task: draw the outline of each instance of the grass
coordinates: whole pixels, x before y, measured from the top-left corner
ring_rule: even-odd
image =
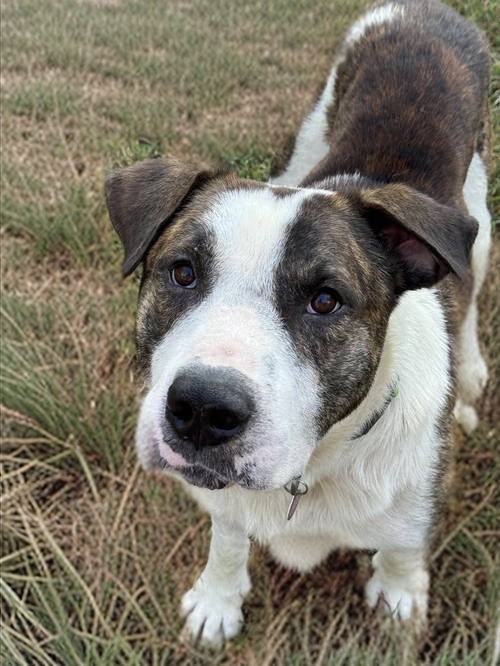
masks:
[[[275,565],[264,549],[254,547],[250,565],[254,587],[245,607],[246,631],[218,655],[183,643],[177,603],[204,565],[209,543],[209,521],[172,481],[147,477],[135,466],[133,431],[141,386],[134,366],[133,335],[137,278],[120,283],[121,250],[108,221],[103,198],[103,177],[108,166],[166,154],[227,164],[247,177],[262,179],[282,163],[286,148],[325,78],[341,34],[367,1],[245,0],[203,0],[141,3],[131,0],[16,0],[2,8],[2,378],[2,444],[1,663],[8,665],[163,665],[410,666],[419,662],[442,666],[481,666],[492,662],[500,596],[498,537],[500,346],[500,240],[495,235],[489,276],[481,300],[481,336],[489,360],[490,380],[480,406],[480,428],[468,439],[457,429],[457,482],[434,552],[429,631],[418,641],[364,608],[362,592],[370,565],[366,553],[338,552],[309,576],[298,576]],[[451,4],[483,26],[498,50],[498,9],[492,0],[454,0]],[[500,131],[499,55],[496,50],[491,98],[496,134]],[[497,220],[500,214],[500,181],[498,168],[492,173],[490,205]],[[493,145],[497,165],[500,144]]]

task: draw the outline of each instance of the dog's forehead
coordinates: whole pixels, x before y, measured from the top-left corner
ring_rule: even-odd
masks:
[[[306,209],[309,217],[323,214],[326,207],[333,214],[337,197],[336,193],[311,189],[287,188],[266,185],[258,187],[248,187],[226,190],[218,193],[204,214],[202,221],[212,240],[217,264],[222,267],[228,278],[236,277],[240,281],[263,287],[272,279],[273,270],[278,264],[283,255],[292,229],[300,222]]]

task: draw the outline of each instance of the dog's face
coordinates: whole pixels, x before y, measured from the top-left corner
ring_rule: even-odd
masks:
[[[167,464],[179,470],[191,482],[216,488],[230,480],[255,488],[280,486],[304,470],[313,447],[331,424],[344,416],[363,398],[376,367],[393,298],[391,280],[381,269],[382,261],[373,247],[374,263],[365,258],[369,248],[349,232],[350,214],[347,205],[332,194],[290,190],[278,191],[264,185],[235,183],[229,188],[226,180],[194,199],[165,231],[147,257],[140,300],[137,332],[139,356],[150,378],[151,389],[144,402],[139,422],[138,441],[140,456],[145,465]]]
[[[213,174],[173,162],[152,160],[112,173],[106,185],[111,218],[125,246],[124,273],[129,273],[144,258],[137,327],[138,356],[150,386],[142,405],[137,430],[137,448],[143,467],[174,470],[190,483],[217,490],[233,482],[252,489],[278,488],[304,472],[313,449],[330,427],[354,410],[368,392],[382,352],[388,320],[398,295],[405,290],[431,285],[449,271],[462,272],[475,233],[473,221],[401,185],[340,191],[282,188]]]

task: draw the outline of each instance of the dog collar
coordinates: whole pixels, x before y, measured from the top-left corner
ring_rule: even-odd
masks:
[[[390,392],[381,407],[374,411],[356,434],[351,439],[357,439],[367,434],[383,415],[391,403],[399,394],[399,387],[394,384],[391,388]]]
[[[399,386],[393,385],[382,406],[374,412],[355,435],[352,439],[357,439],[367,434],[383,415],[391,403],[399,395]],[[287,521],[292,518],[296,510],[301,497],[308,492],[308,487],[307,483],[301,480],[301,475],[298,475],[285,485],[284,488],[292,497],[287,513]]]

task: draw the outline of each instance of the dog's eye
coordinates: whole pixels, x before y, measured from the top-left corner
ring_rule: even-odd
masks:
[[[307,312],[314,314],[329,314],[338,310],[342,304],[338,295],[332,289],[323,289],[318,291],[309,302],[307,306]]]
[[[172,281],[176,285],[185,288],[192,288],[196,286],[196,277],[195,272],[193,266],[189,263],[179,263],[174,266],[171,272]]]

